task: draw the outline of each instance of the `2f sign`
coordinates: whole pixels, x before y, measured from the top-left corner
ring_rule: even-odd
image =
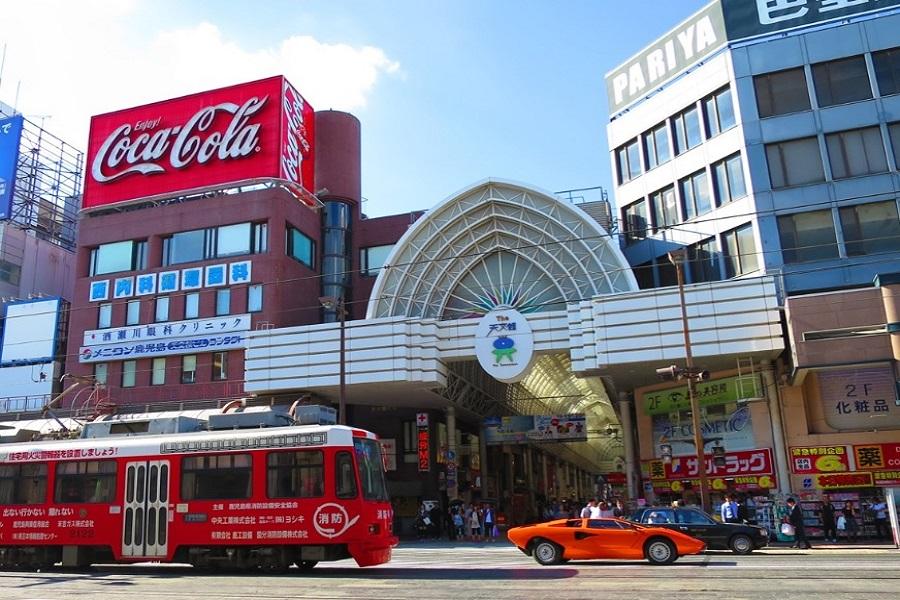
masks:
[[[630,65],[613,79],[613,85],[615,104],[619,105],[629,97],[633,97],[641,93],[651,84],[663,81],[677,69],[684,67],[696,57],[702,56],[706,50],[714,46],[720,41],[710,16],[707,15],[679,32],[673,37],[665,41],[662,45],[651,50],[643,57]]]

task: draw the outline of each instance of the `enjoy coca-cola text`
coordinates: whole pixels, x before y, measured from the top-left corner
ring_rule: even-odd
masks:
[[[133,128],[131,124],[124,124],[115,129],[100,146],[92,162],[91,173],[94,180],[101,183],[111,182],[131,173],[149,174],[166,172],[166,155],[171,168],[182,169],[194,163],[205,164],[213,158],[221,160],[233,159],[247,156],[259,149],[259,123],[249,123],[250,118],[263,108],[268,97],[251,97],[241,105],[225,102],[205,107],[193,115],[184,125],[169,127],[153,131],[159,123],[159,119],[141,122]],[[210,131],[219,113],[232,114],[232,119],[223,130]],[[131,132],[144,131],[132,139]]]

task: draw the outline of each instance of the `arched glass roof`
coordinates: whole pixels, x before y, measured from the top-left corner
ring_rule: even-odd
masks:
[[[577,302],[597,295],[637,290],[637,285],[629,265],[619,249],[617,240],[577,207],[538,190],[510,182],[486,180],[447,198],[414,223],[393,249],[378,277],[369,301],[367,318],[395,316],[454,319],[478,316],[501,304],[512,305],[524,313],[563,309],[567,302]]]

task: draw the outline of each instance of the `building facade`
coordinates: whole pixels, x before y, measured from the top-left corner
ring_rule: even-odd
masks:
[[[606,76],[610,107],[608,133],[624,251],[643,289],[676,284],[675,270],[666,253],[687,248],[686,280],[694,283],[771,274],[778,283],[791,352],[778,359],[771,382],[779,400],[757,417],[758,406],[721,405],[717,411],[733,415],[749,409],[763,439],[773,441],[775,454],[784,453],[780,489],[815,496],[829,491],[856,502],[878,496],[897,483],[884,462],[871,463],[859,458],[859,451],[889,454],[900,439],[900,429],[891,414],[900,413],[897,391],[898,363],[890,348],[893,317],[885,311],[891,300],[884,282],[900,269],[900,219],[898,215],[900,139],[900,10],[897,2],[746,2],[723,0],[707,6]],[[659,460],[660,439],[646,416],[641,436],[642,460]],[[738,373],[773,368],[744,362],[734,366]],[[644,400],[643,413],[658,385],[636,391]],[[815,459],[820,455],[842,457],[840,461]]]

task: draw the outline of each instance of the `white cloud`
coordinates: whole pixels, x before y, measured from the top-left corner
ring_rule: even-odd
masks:
[[[67,1],[33,0],[5,10],[0,26],[0,44],[7,44],[7,58],[0,89],[0,99],[12,105],[20,81],[18,108],[39,123],[41,115],[51,115],[44,128],[85,151],[90,115],[278,74],[284,74],[315,108],[353,111],[363,108],[381,75],[399,73],[399,65],[378,48],[323,43],[308,35],[293,36],[271,45],[250,50],[227,38],[218,26],[209,22],[183,25],[155,31],[138,30],[130,22],[137,9],[137,1],[107,0]]]

